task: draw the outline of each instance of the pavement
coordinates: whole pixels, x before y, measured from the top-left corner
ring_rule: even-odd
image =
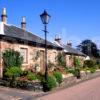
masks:
[[[39,92],[29,91],[21,90],[12,88],[2,87],[0,85],[0,100],[100,100],[100,77],[97,77],[97,78],[86,81],[82,83],[80,83],[71,87],[62,89],[58,91],[46,93],[41,92],[37,91]]]
[[[33,97],[37,95],[44,93],[39,91],[38,92],[30,91],[22,90],[13,88],[3,87],[0,86],[0,100],[33,100]]]

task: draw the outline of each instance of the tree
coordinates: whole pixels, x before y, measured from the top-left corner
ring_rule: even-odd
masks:
[[[85,54],[91,57],[99,57],[98,48],[97,50],[97,45],[95,43],[88,39],[87,39],[83,41],[77,46],[77,49],[84,53]]]

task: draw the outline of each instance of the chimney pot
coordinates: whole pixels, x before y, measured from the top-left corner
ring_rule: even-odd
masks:
[[[2,11],[2,15],[1,16],[2,22],[7,23],[7,17],[6,8],[4,7]]]
[[[4,15],[6,15],[6,8],[4,6],[2,13]]]
[[[72,44],[69,40],[67,43],[67,46],[72,47]]]
[[[26,30],[26,17],[22,17],[21,28],[24,30]]]
[[[55,37],[55,41],[57,41],[60,45],[61,43],[61,39],[60,35],[56,35]]]
[[[22,17],[22,22],[26,23],[26,18],[24,17]]]

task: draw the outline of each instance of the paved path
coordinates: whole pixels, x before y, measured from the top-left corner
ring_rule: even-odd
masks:
[[[81,83],[69,88],[56,92],[55,93],[44,96],[37,99],[33,99],[36,100],[100,100],[100,77],[96,78],[85,82],[83,83]]]
[[[34,96],[42,93],[42,92],[26,91],[24,90],[15,89],[4,87],[0,87],[0,100],[32,100]]]

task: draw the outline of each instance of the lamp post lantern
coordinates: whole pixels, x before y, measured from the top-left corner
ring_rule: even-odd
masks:
[[[41,19],[43,24],[44,24],[44,30],[43,30],[45,34],[45,78],[46,82],[48,78],[48,71],[47,58],[47,33],[48,33],[47,29],[47,25],[49,22],[50,17],[51,17],[46,11],[45,9],[44,11],[40,16]]]

